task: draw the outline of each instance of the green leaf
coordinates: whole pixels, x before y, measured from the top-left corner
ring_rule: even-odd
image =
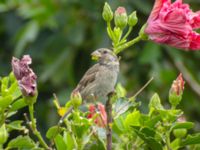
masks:
[[[55,138],[54,141],[55,141],[56,149],[59,150],[66,150],[67,148],[67,146],[63,138],[59,133]]]
[[[17,120],[12,122],[8,124],[7,125],[7,129],[8,127],[9,131],[16,130],[23,130],[26,128],[20,124],[24,123],[23,122],[22,120]]]
[[[194,127],[194,123],[190,122],[186,122],[180,123],[181,122],[177,122],[173,124],[170,130],[171,131],[175,129],[179,129],[183,128],[186,129],[190,129]]]
[[[146,127],[142,128],[141,128],[140,132],[141,132],[147,136],[150,137],[154,137],[156,133],[153,129]]]
[[[140,117],[141,115],[139,111],[135,111],[130,114],[128,114],[126,118],[124,123],[127,128],[129,128],[131,126],[140,126]]]
[[[21,99],[19,99],[16,101],[11,105],[11,109],[9,110],[13,111],[16,111],[26,106],[27,106],[27,105],[22,97]]]
[[[118,98],[125,97],[127,93],[126,89],[119,83],[118,83],[116,87],[116,91],[117,95]]]
[[[10,87],[8,90],[8,94],[13,96],[13,99],[16,99],[21,96],[21,92],[18,85],[17,81],[15,81]]]
[[[74,147],[74,142],[72,137],[69,133],[64,131],[64,135],[63,136],[64,142],[65,142],[67,146],[67,150],[72,150]]]
[[[178,150],[180,147],[181,139],[179,138],[177,139],[175,139],[172,143],[171,141],[170,147],[174,150]]]
[[[4,108],[3,109],[9,106],[11,103],[13,99],[13,97],[9,95],[5,97],[0,97],[0,108]]]
[[[73,113],[74,124],[72,124],[72,128],[74,133],[75,133],[78,138],[82,138],[84,134],[86,134],[88,131],[90,127],[90,124],[88,119],[81,117],[79,113],[75,112],[76,113]]]
[[[6,96],[7,92],[7,90],[9,82],[9,78],[7,77],[3,77],[1,81],[1,92],[2,96]]]
[[[135,132],[148,146],[150,148],[153,150],[162,150],[162,145],[157,141],[156,140],[156,139],[152,137],[153,134],[151,133],[154,133],[153,130],[150,129],[146,130],[148,128],[145,128],[145,130],[141,130],[141,131],[137,128],[139,127],[133,127]]]
[[[114,111],[115,115],[114,113],[115,118],[119,117],[119,116],[127,111],[132,107],[134,107],[138,104],[134,102],[128,102],[130,101],[126,98],[119,98],[116,102],[114,106]]]
[[[162,119],[162,120],[166,121],[167,120],[171,122],[176,121],[177,117],[181,115],[182,113],[182,111],[180,110],[173,110],[169,109],[171,110],[158,110],[158,112],[159,112]]]
[[[159,95],[156,93],[152,96],[152,97],[149,104],[149,107],[150,111],[152,107],[153,108],[157,110],[162,110],[163,108],[162,104],[161,103]]]
[[[26,149],[30,149],[36,147],[36,145],[29,136],[18,136],[18,137],[14,139],[9,142],[7,147],[9,148],[13,148]]]
[[[149,120],[145,122],[145,125],[149,127],[154,128],[157,123],[161,120],[161,116],[159,115],[157,116],[153,116],[150,118],[149,119]]]
[[[124,123],[124,117],[122,116],[117,117],[119,118],[114,119],[113,127],[113,131],[119,134],[123,134],[124,133],[126,129]]]
[[[186,139],[182,141],[180,145],[183,147],[187,145],[200,144],[200,133],[192,135],[188,135]]]
[[[54,127],[49,128],[46,134],[46,137],[49,139],[55,138],[58,133],[62,130],[61,127],[57,126],[52,126]]]
[[[94,138],[96,139],[90,141],[90,143],[86,144],[84,148],[82,149],[85,150],[106,150],[104,142],[98,138]]]

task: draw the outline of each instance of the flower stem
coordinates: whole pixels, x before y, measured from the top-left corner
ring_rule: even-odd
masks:
[[[172,150],[170,146],[170,133],[167,132],[166,135],[166,145],[168,150]]]
[[[127,40],[126,39],[129,35],[131,32],[133,28],[134,27],[130,26],[129,27],[128,31],[122,39],[121,41]]]
[[[114,52],[117,54],[121,52],[123,50],[129,47],[138,42],[142,39],[141,36],[139,36],[130,41],[122,45],[121,45],[114,49]]]
[[[29,106],[29,110],[31,122],[31,126],[33,131],[33,134],[38,138],[39,142],[44,148],[48,150],[49,149],[50,149],[42,137],[40,133],[37,129],[36,123],[34,117],[34,109],[33,104],[30,104]]]
[[[64,119],[64,122],[70,134],[71,135],[74,142],[74,146],[76,150],[80,149],[77,147],[79,147],[75,136],[73,132],[71,127],[71,123],[66,119]]]

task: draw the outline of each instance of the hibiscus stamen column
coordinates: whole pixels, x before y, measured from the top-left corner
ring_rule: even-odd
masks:
[[[12,63],[12,69],[15,76],[18,82],[19,87],[22,93],[24,101],[28,105],[29,109],[30,117],[31,121],[30,125],[34,135],[37,137],[41,145],[46,149],[50,149],[42,137],[39,131],[37,130],[36,121],[34,117],[34,103],[36,102],[38,94],[37,89],[37,85],[36,81],[37,77],[33,71],[29,66],[32,62],[32,60],[30,56],[28,55],[24,55],[22,59],[20,60],[14,57],[13,56]]]

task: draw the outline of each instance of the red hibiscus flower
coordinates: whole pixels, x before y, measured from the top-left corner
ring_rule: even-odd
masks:
[[[99,110],[99,115],[96,117],[94,122],[96,122],[94,123],[100,127],[105,127],[107,123],[107,116],[104,105],[100,103],[98,103],[97,107],[93,104],[92,103],[89,107],[89,113],[87,117],[88,119],[89,117],[89,119],[94,117],[97,113]]]

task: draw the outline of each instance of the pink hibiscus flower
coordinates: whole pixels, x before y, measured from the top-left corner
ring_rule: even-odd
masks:
[[[177,0],[173,3],[169,0],[155,0],[155,3],[153,9],[147,22],[147,26],[144,33],[148,34],[150,39],[158,43],[170,45],[170,46],[182,49],[189,50],[187,49],[194,50],[199,50],[200,48],[200,34],[192,30],[195,29],[200,28],[200,11],[196,12],[194,12],[190,9],[188,4],[184,4],[183,5],[182,0]]]

